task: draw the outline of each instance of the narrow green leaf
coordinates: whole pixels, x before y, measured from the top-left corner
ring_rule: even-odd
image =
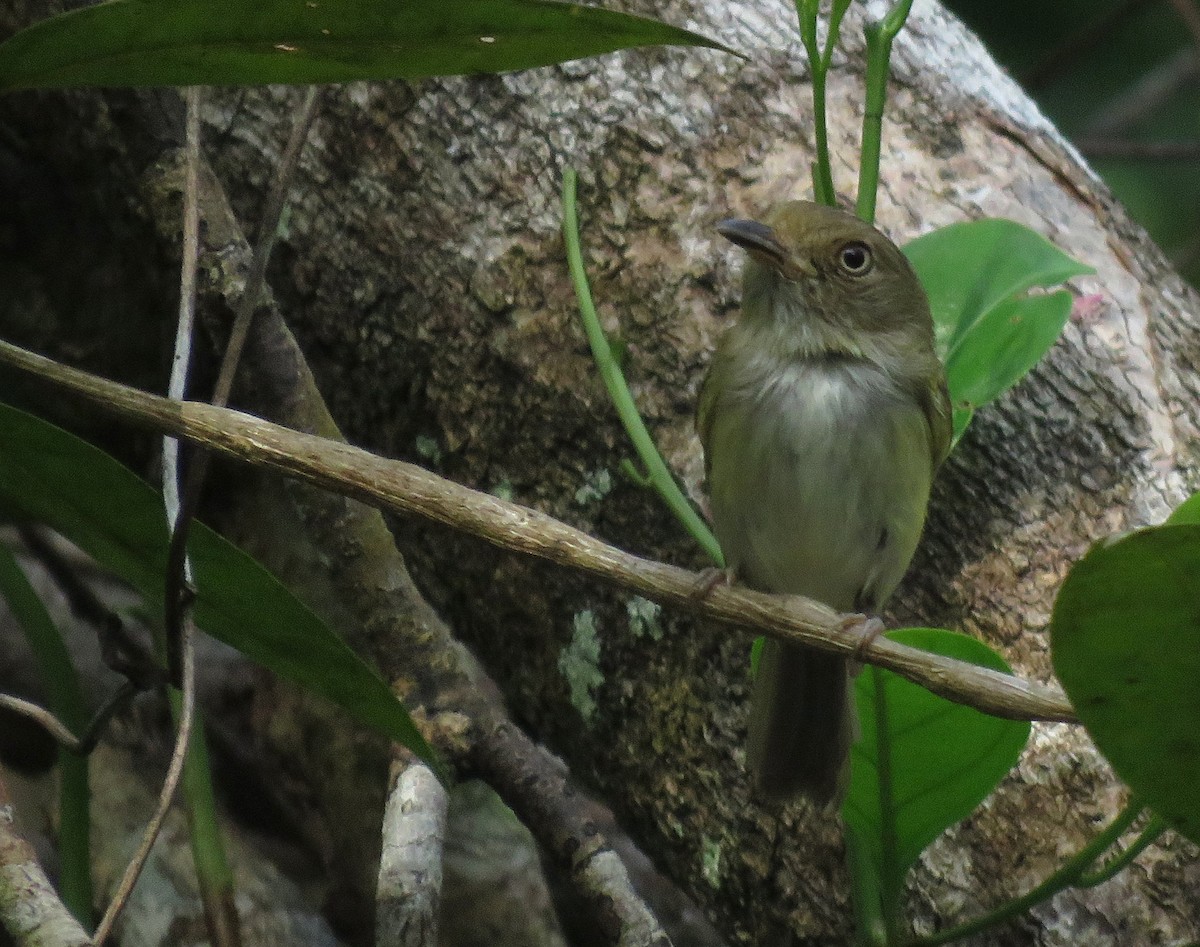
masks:
[[[8,547],[0,543],[0,594],[25,635],[45,687],[50,710],[77,737],[81,736],[88,722],[87,709],[75,669],[65,644],[49,613]],[[79,921],[89,929],[93,922],[93,892],[90,873],[90,799],[87,758],[59,747],[57,753],[59,770],[58,847],[60,866],[59,885],[64,902]]]
[[[1182,523],[1137,531],[1120,539],[1096,544],[1068,575],[1058,595],[1052,616],[1051,641],[1054,669],[1090,736],[1124,781],[1172,827],[1195,842],[1200,842],[1200,655],[1200,524]]]
[[[911,241],[902,249],[918,273],[930,300],[940,353],[946,360],[979,321],[1001,303],[1037,287],[1051,288],[1075,276],[1093,272],[1092,268],[1076,262],[1039,234],[1015,222],[1001,219],[986,219],[949,225]]]
[[[273,671],[335,702],[361,723],[401,743],[436,767],[436,757],[384,680],[269,572],[203,524],[195,523],[189,544],[197,590],[194,614],[200,627]],[[162,499],[151,487],[102,451],[44,421],[0,403],[0,499],[35,520],[47,523],[139,590],[152,607],[162,610],[168,541]]]
[[[974,415],[974,409],[964,405],[954,404],[952,411],[952,421],[953,431],[952,444],[956,444],[959,439],[965,431]]]
[[[91,85],[114,86],[278,83],[293,84],[422,77],[520,70],[647,45],[685,45],[730,50],[712,39],[650,19],[552,0],[254,0],[111,0],[40,21],[0,45],[0,89]]]
[[[58,719],[78,738],[88,724],[88,713],[75,669],[65,643],[44,605],[8,547],[0,543],[0,594],[23,631],[35,660],[46,691],[48,706]]]
[[[892,673],[871,668],[859,675],[855,687],[862,737],[853,747],[851,785],[841,812],[848,828],[857,834],[858,873],[875,869],[885,915],[903,889],[904,876],[921,851],[948,827],[969,815],[1016,762],[1031,730],[1029,723],[999,719],[941,698]],[[1010,669],[994,651],[973,638],[943,629],[913,628],[889,632],[889,638],[936,653],[1006,672]]]
[[[1067,291],[1063,290],[1051,294],[1005,300],[983,315],[960,345],[956,347],[946,366],[947,380],[953,405],[974,408],[992,401],[1026,375],[1057,340],[1070,314],[1073,296]]]

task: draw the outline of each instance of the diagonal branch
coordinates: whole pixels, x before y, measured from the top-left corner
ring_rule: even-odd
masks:
[[[7,931],[16,947],[36,947],[40,945],[55,945],[59,947],[91,947],[93,942],[58,897],[52,884],[39,863],[32,847],[15,829],[13,805],[4,783],[0,780],[0,931]]]
[[[648,598],[737,627],[854,658],[895,672],[941,696],[1003,718],[1076,722],[1073,710],[1059,689],[904,646],[881,637],[863,649],[863,629],[817,602],[797,596],[774,596],[734,587],[718,587],[702,595],[703,579],[688,570],[637,557],[607,544],[548,515],[448,481],[412,464],[383,458],[362,449],[295,431],[228,409],[161,398],[59,364],[6,342],[0,342],[0,361],[68,388],[103,410],[160,433],[169,433],[255,465],[268,467],[378,507],[435,521],[477,536],[501,548],[545,559],[638,592]]]

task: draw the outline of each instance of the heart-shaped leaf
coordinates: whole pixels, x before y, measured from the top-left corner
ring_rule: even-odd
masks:
[[[905,873],[926,846],[951,825],[969,815],[1017,761],[1031,730],[1028,722],[1003,720],[946,700],[890,672],[868,667],[858,678],[855,688],[862,736],[853,749],[850,787],[842,811],[848,832],[852,832],[857,874],[868,876],[885,904],[895,903],[903,889]],[[889,632],[888,637],[902,643],[997,670],[1010,671],[1005,662],[983,642],[943,629],[911,628]]]
[[[1057,597],[1052,618],[1052,655],[1056,673],[1097,747],[1134,791],[1178,832],[1200,843],[1200,658],[1200,525],[1187,522],[1137,531],[1117,540],[1098,543],[1072,568]]]
[[[1072,297],[1066,290],[1046,295],[1008,299],[995,306],[978,320],[964,343],[956,348],[946,364],[947,382],[955,408],[955,437],[961,436],[975,408],[996,398],[1028,373],[1057,339],[1071,311]]]
[[[1027,373],[1053,344],[1070,314],[1071,298],[1067,292],[1024,297],[1032,289],[1052,287],[1072,277],[1093,271],[1073,260],[1040,235],[1010,220],[987,219],[950,225],[913,240],[903,248],[927,292],[934,320],[936,345],[947,369],[948,388],[954,411],[954,439],[960,437],[978,407],[999,396]]]
[[[1093,272],[1092,268],[1076,262],[1039,234],[1015,222],[1002,219],[986,219],[949,225],[915,239],[903,247],[929,297],[940,354],[949,362],[979,321],[997,306],[1032,289],[1055,287],[1070,278]]]
[[[198,626],[280,675],[332,700],[360,722],[403,744],[436,767],[440,763],[384,680],[271,574],[242,551],[199,522],[191,528],[189,547],[197,590],[194,612]],[[169,536],[161,496],[146,483],[103,452],[55,426],[9,406],[0,404],[0,501],[57,530],[140,591],[152,606],[161,611]]]
[[[1187,524],[1200,525],[1200,493],[1195,493],[1174,510],[1164,525],[1180,525]]]
[[[726,49],[720,43],[651,19],[552,0],[256,0],[109,0],[43,20],[0,44],[0,89],[89,85],[116,86],[210,84],[313,83],[455,75],[526,69],[640,46],[670,44]]]

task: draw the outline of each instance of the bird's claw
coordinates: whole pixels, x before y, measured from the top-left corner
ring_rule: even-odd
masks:
[[[691,593],[692,598],[698,600],[704,600],[719,586],[728,586],[734,584],[736,577],[736,570],[730,567],[723,568],[707,567],[699,572]]]
[[[844,617],[840,624],[840,631],[854,633],[859,637],[852,653],[852,658],[856,667],[866,663],[866,656],[873,644],[886,630],[884,623],[876,616],[868,616],[856,614]]]

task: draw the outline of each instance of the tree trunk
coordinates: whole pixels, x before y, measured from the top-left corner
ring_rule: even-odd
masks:
[[[714,222],[809,194],[812,127],[807,70],[787,3],[639,2],[642,11],[718,38],[748,56],[745,61],[707,50],[640,50],[526,73],[416,83],[355,84],[329,89],[303,159],[291,217],[268,278],[338,422],[352,441],[484,490],[502,491],[625,548],[698,568],[706,563],[656,497],[619,472],[631,451],[586,348],[563,255],[558,194],[564,166],[579,169],[584,250],[603,323],[624,345],[626,374],[659,446],[694,498],[702,496],[700,453],[691,422],[698,386],[714,342],[738,305],[737,253],[715,236]],[[1069,566],[1099,537],[1159,520],[1199,482],[1196,298],[1078,156],[962,26],[934,3],[918,3],[895,48],[892,91],[885,126],[878,223],[900,241],[963,218],[1009,217],[1034,228],[1098,271],[1074,287],[1102,297],[1020,387],[980,413],[938,478],[923,546],[890,611],[894,622],[961,628],[999,649],[1021,674],[1051,676],[1046,631],[1054,595]],[[849,943],[852,927],[839,823],[798,806],[779,815],[754,804],[743,768],[750,649],[744,636],[660,613],[648,629],[628,596],[424,523],[392,524],[422,591],[500,683],[515,718],[604,800],[661,869],[689,892],[732,943],[774,944],[788,928],[804,943]],[[31,178],[46,183],[18,200],[37,236],[4,234],[14,277],[0,293],[3,333],[84,362],[144,383],[163,359],[142,328],[172,313],[169,249],[151,235],[150,217],[170,212],[138,190],[147,166],[174,136],[180,108],[173,92],[13,93],[1,100],[7,189]],[[919,930],[948,925],[1031,888],[1118,811],[1125,794],[1080,727],[1039,726],[1019,767],[979,812],[938,841],[913,872],[908,908]],[[1195,849],[1173,837],[1110,884],[1062,896],[977,942],[998,945],[1165,942],[1200,937]],[[254,220],[298,95],[294,89],[224,90],[207,99],[206,152],[243,220]],[[863,10],[854,5],[843,28],[849,47],[830,76],[831,145],[838,192],[852,193],[862,109]],[[64,269],[101,283],[88,293],[58,285]],[[600,645],[595,668],[581,644],[592,631]],[[374,641],[372,655],[387,667],[387,643]]]

